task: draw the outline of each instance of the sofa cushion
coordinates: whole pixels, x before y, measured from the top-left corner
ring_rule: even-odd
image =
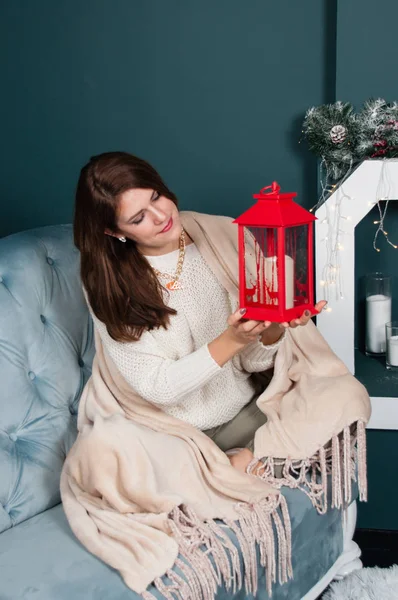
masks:
[[[0,532],[60,502],[59,477],[65,456],[76,436],[76,413],[81,391],[90,373],[93,356],[92,324],[83,298],[79,276],[79,255],[72,242],[72,227],[60,225],[19,233],[0,240],[0,527]]]
[[[137,600],[141,597],[126,587],[119,574],[84,549],[69,529],[61,504],[18,525],[0,535],[0,600],[7,600],[119,600]],[[272,600],[300,600],[330,568],[342,551],[343,541],[340,512],[331,509],[325,516],[319,515],[312,506],[307,496],[297,490],[284,489],[288,503],[292,526],[292,554],[294,579],[282,586],[275,585]],[[243,590],[233,596],[221,588],[216,600],[243,600],[248,597]],[[268,600],[264,573],[260,574],[258,600]],[[150,589],[157,598],[162,598],[156,591]],[[232,531],[229,536],[234,539]]]

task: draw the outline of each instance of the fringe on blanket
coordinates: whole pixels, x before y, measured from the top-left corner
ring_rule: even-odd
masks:
[[[291,526],[286,501],[282,494],[275,494],[256,504],[240,503],[236,505],[239,520],[219,523],[213,520],[202,522],[188,506],[176,507],[169,516],[173,536],[179,544],[179,558],[175,561],[174,570],[167,570],[168,583],[158,577],[153,583],[157,590],[168,600],[213,600],[219,586],[223,585],[234,594],[245,585],[246,593],[256,596],[258,589],[258,566],[257,549],[259,549],[260,563],[265,569],[268,595],[272,595],[272,585],[277,580],[282,584],[293,576],[291,560]],[[235,533],[242,553],[243,566],[240,559],[238,547],[232,541],[225,530],[226,526]],[[154,595],[147,591],[142,594],[143,600],[156,600]],[[181,575],[176,572],[175,567],[180,571]]]
[[[314,506],[320,514],[325,514],[328,508],[328,481],[331,481],[331,508],[345,508],[350,504],[352,497],[352,481],[358,481],[359,497],[361,501],[367,501],[366,448],[366,435],[365,424],[362,420],[345,428],[342,433],[333,437],[329,445],[321,448],[313,457],[302,460],[268,458],[261,459],[261,465],[256,458],[248,465],[247,472],[261,478],[274,487],[279,488],[283,486],[300,489],[309,496]]]

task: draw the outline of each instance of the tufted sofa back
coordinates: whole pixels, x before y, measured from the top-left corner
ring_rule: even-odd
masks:
[[[79,275],[79,255],[73,244],[71,225],[58,225],[19,233],[0,240],[0,532],[60,502],[59,477],[65,457],[76,436],[76,415],[81,392],[90,374],[94,351],[93,344],[92,324],[82,293]]]

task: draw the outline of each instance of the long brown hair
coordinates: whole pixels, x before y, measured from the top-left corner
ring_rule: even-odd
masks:
[[[120,195],[131,188],[152,189],[171,200],[177,205],[177,200],[174,194],[168,189],[155,169],[145,161],[125,152],[109,152],[91,158],[81,171],[77,187],[74,220],[74,241],[81,254],[81,278],[91,307],[97,318],[104,322],[111,337],[118,341],[137,341],[144,331],[168,325],[170,315],[177,313],[163,302],[163,289],[145,257],[139,252],[134,241],[127,239],[126,244],[104,233],[106,229],[117,233],[117,211]]]

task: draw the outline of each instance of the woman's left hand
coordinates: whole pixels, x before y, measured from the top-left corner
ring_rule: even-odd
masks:
[[[285,328],[295,328],[299,326],[305,326],[313,316],[310,311],[306,310],[308,311],[304,311],[303,315],[299,318],[292,320],[290,323],[286,322],[281,323],[280,325]],[[315,305],[315,310],[318,315],[326,306],[327,302],[323,300],[319,302]]]
[[[277,323],[265,322],[266,327],[265,331],[261,334],[261,340],[264,345],[271,345],[277,342],[280,338],[284,329],[291,328],[295,328],[299,326],[305,326],[310,320],[313,316],[310,311],[304,311],[303,315],[299,318],[295,319],[290,322]],[[323,310],[327,303],[326,301],[319,301],[315,306],[316,313],[319,314]]]

